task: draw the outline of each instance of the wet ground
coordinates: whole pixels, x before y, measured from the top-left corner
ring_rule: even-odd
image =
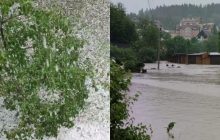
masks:
[[[133,95],[135,92],[139,91],[142,93],[138,101],[134,103],[132,116],[136,117],[135,123],[139,123],[142,122],[147,125],[151,124],[153,131],[152,140],[169,140],[166,130],[167,125],[173,121],[177,123],[171,133],[174,133],[174,140],[220,140],[220,70],[220,66],[216,65],[182,65],[176,64],[173,68],[170,63],[168,68],[166,62],[162,62],[160,71],[150,68],[156,68],[157,64],[145,64],[148,70],[148,74],[133,74],[132,83],[129,94]],[[176,67],[180,65],[180,69]]]

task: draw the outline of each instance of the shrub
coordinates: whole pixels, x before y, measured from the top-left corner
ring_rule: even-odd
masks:
[[[137,93],[135,97],[130,97],[128,98],[125,93],[128,89],[128,85],[130,84],[130,74],[125,71],[124,68],[117,64],[113,61],[111,61],[110,66],[110,103],[111,123],[110,127],[111,131],[111,139],[114,140],[150,140],[150,138],[148,134],[147,133],[147,128],[145,125],[139,124],[136,126],[133,125],[132,122],[126,122],[129,117],[129,109],[128,111],[129,105],[133,103],[133,101],[137,100],[138,95]]]
[[[85,83],[86,72],[78,67],[77,61],[78,59],[78,49],[83,46],[83,42],[76,38],[71,30],[69,21],[60,14],[53,11],[38,9],[31,0],[2,0],[0,3],[1,24],[0,26],[2,43],[0,57],[0,72],[1,76],[0,87],[0,94],[4,99],[5,107],[10,110],[17,110],[19,123],[17,127],[9,130],[4,131],[8,139],[41,139],[45,136],[57,136],[58,129],[60,126],[71,127],[73,126],[73,122],[71,118],[75,116],[84,105],[84,99],[87,98],[87,91],[84,83]]]
[[[138,61],[138,59],[137,55],[133,49],[131,48],[119,48],[116,46],[111,46],[111,50],[110,52],[111,58],[114,58],[118,64],[124,65],[124,68],[127,70],[129,70],[133,72],[139,72],[141,67],[145,66],[143,64],[143,63]]]

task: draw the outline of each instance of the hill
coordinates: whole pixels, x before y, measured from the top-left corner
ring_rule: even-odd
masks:
[[[204,23],[205,22],[212,22],[218,25],[220,25],[220,4],[211,4],[203,6],[201,4],[200,6],[189,4],[185,4],[181,5],[164,6],[160,6],[150,11],[146,10],[147,11],[140,10],[137,16],[145,16],[152,17],[153,14],[153,18],[156,19],[160,20],[165,29],[175,29],[175,27],[183,17],[201,17]],[[130,16],[133,17],[136,15],[132,13]]]

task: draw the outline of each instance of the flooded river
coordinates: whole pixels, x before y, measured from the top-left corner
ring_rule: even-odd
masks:
[[[140,91],[142,93],[137,102],[134,103],[132,116],[135,117],[135,123],[143,123],[148,125],[151,124],[153,131],[152,140],[169,140],[166,130],[167,125],[173,121],[177,123],[172,131],[174,135],[174,140],[220,140],[220,66],[214,65],[178,65],[181,68],[177,68],[177,64],[173,68],[170,64],[168,68],[165,62],[162,62],[160,70],[148,70],[148,74],[133,74],[132,83],[129,94],[132,95],[136,92]],[[147,69],[155,68],[157,64],[146,64]]]

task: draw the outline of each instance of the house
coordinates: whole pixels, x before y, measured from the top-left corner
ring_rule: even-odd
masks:
[[[172,31],[170,31],[171,37],[180,36],[181,36],[186,39],[191,39],[195,37],[196,37],[202,40],[205,39],[202,37],[206,36],[206,38],[208,38],[210,34],[214,31],[215,25],[214,23],[202,23],[202,18],[184,18],[180,21],[179,25],[176,26],[176,30]]]
[[[190,39],[197,36],[200,30],[201,26],[201,22],[202,22],[201,18],[183,18],[180,22],[179,26],[178,24],[176,28],[176,33],[180,36],[181,36],[186,39]]]
[[[185,25],[177,27],[177,29],[176,30],[178,35],[181,36],[186,39],[191,39],[197,36],[199,32],[200,29],[198,25],[192,25],[189,24]]]
[[[164,31],[164,29],[160,21],[158,20],[154,20],[154,23],[156,26],[160,31]]]

